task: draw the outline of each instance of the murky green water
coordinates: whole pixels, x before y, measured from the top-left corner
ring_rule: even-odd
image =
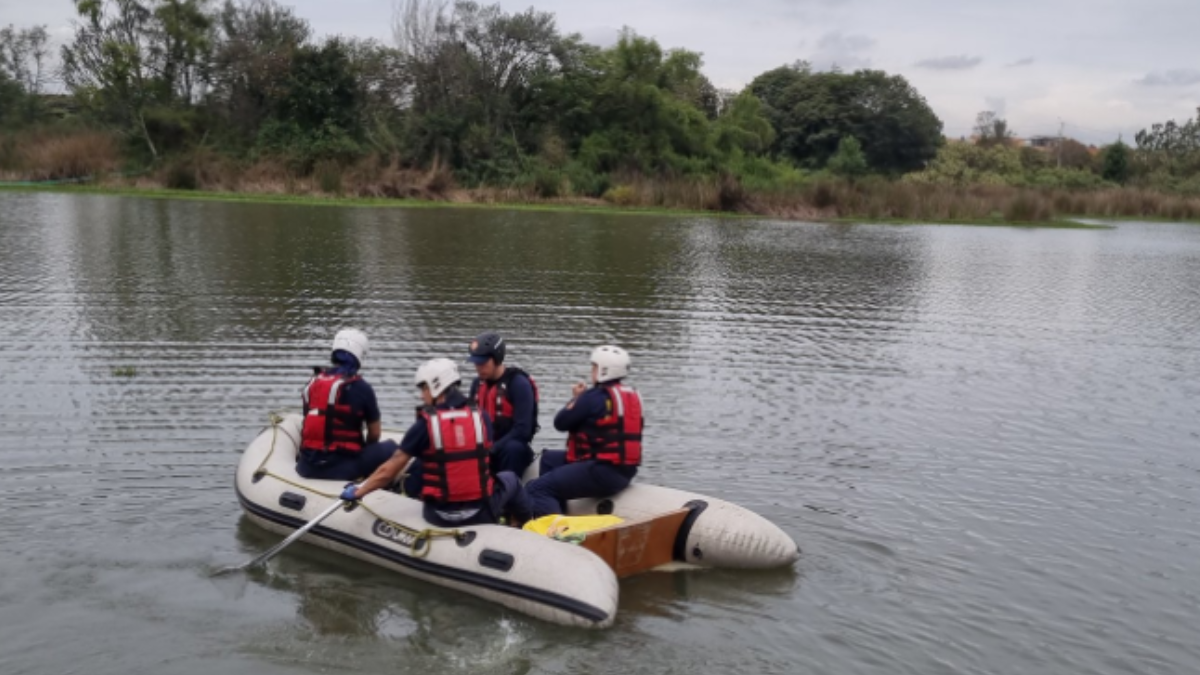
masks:
[[[770,222],[443,210],[400,211],[153,201],[106,197],[0,193],[0,639],[0,673],[725,673],[1184,673],[1200,671],[1200,381],[1200,226],[1130,224],[1111,231],[1036,231],[951,227],[834,227]],[[555,445],[549,415],[585,370],[589,346],[609,340],[630,347],[649,411],[648,460],[640,479],[719,496],[759,511],[792,534],[805,553],[792,572],[656,574],[625,582],[617,626],[603,633],[558,628],[309,547],[298,546],[245,582],[208,580],[210,566],[241,562],[277,540],[242,521],[232,487],[233,466],[271,409],[295,404],[309,365],[322,361],[333,331],[350,324],[367,330],[374,344],[368,369],[391,427],[406,425],[414,403],[410,374],[422,358],[459,353],[474,333],[492,327],[509,335],[513,358],[538,376],[545,399],[540,447]]]

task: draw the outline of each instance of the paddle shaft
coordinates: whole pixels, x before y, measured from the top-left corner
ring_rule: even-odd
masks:
[[[257,557],[242,565],[223,569],[215,574],[222,574],[233,571],[239,571],[263,564],[275,556],[341,508],[346,503],[340,499],[323,512],[270,549]]]

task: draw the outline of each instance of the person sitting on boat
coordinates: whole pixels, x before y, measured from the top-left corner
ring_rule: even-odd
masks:
[[[534,455],[532,440],[538,429],[538,390],[535,382],[526,372],[517,366],[505,364],[506,345],[502,336],[494,332],[485,332],[470,343],[468,360],[474,365],[477,375],[472,383],[468,397],[472,401],[493,420],[495,437],[491,462],[493,473],[509,471],[521,477],[533,461]]]
[[[527,499],[518,477],[510,472],[501,472],[493,478],[489,466],[492,432],[491,420],[467,399],[460,390],[461,379],[457,365],[451,359],[439,358],[428,361],[417,370],[415,380],[424,404],[418,410],[418,419],[406,432],[397,451],[360,485],[347,485],[341,498],[352,501],[391,484],[410,461],[418,467],[409,470],[420,474],[420,497],[424,503],[424,519],[438,527],[455,527],[498,522],[500,516],[509,516],[515,525],[523,524],[530,517]]]
[[[332,368],[314,368],[314,375],[305,386],[302,393],[303,423],[299,454],[296,466],[297,473],[304,478],[335,480],[353,480],[369,474],[377,466],[395,453],[397,446],[394,441],[381,441],[381,415],[374,389],[358,374],[368,351],[368,338],[361,330],[345,329],[338,332],[333,341],[331,356]]]
[[[582,498],[600,498],[612,496],[627,488],[641,463],[644,420],[641,396],[623,381],[630,369],[630,356],[624,349],[614,346],[600,346],[591,353],[593,388],[588,388],[582,381],[573,387],[573,398],[554,416],[555,429],[568,433],[567,451],[547,451],[543,453],[540,476],[526,486],[534,517],[564,513],[566,500]]]

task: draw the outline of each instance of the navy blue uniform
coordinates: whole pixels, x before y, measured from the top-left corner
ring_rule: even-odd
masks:
[[[509,513],[522,522],[529,519],[530,511],[526,495],[518,477],[510,472],[502,472],[496,475],[491,499],[451,504],[434,504],[425,502],[423,516],[429,522],[440,527],[452,527],[496,523],[501,515]],[[408,475],[404,483],[404,494],[420,500],[422,487],[422,457],[433,448],[425,419],[417,419],[406,432],[399,445],[399,449],[413,458],[407,469]],[[468,405],[468,400],[460,392],[447,397],[445,402],[435,407],[440,410],[458,409]],[[486,435],[492,436],[492,423],[486,413],[481,413]]]
[[[382,441],[365,446],[361,452],[353,453],[314,452],[301,450],[296,467],[297,473],[303,478],[349,481],[368,476],[380,465],[388,460],[398,447],[394,441]],[[342,403],[350,407],[354,415],[360,419],[363,426],[380,421],[381,414],[373,388],[361,378],[343,386],[339,395]]]
[[[588,460],[566,463],[566,451],[544,451],[540,465],[541,475],[526,487],[534,518],[550,514],[565,513],[566,501],[581,498],[600,498],[614,495],[626,488],[637,473],[636,466],[620,466],[596,460]],[[563,408],[556,414],[554,422],[556,430],[570,434],[580,429],[586,424],[604,419],[609,413],[610,398],[603,388],[595,386],[579,396],[572,406]]]
[[[534,459],[532,440],[537,430],[536,407],[536,399],[533,387],[528,377],[520,373],[516,373],[507,381],[507,396],[513,410],[512,418],[503,418],[495,423],[496,438],[493,443],[491,466],[494,475],[509,470],[519,477],[523,475]],[[471,386],[469,397],[474,402],[480,385],[480,379],[476,377]]]

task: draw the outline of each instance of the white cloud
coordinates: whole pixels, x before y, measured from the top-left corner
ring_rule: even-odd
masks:
[[[816,52],[810,56],[809,61],[815,70],[830,70],[838,68],[844,71],[850,71],[871,67],[871,59],[862,54],[871,50],[877,41],[865,35],[845,34],[839,31],[824,34],[819,40]]]
[[[963,70],[975,68],[982,63],[982,57],[961,55],[949,56],[929,58],[916,62],[915,67],[937,70]]]
[[[1140,84],[1148,86],[1188,86],[1200,84],[1200,70],[1192,69],[1174,69],[1170,70],[1152,72],[1136,81]]]

